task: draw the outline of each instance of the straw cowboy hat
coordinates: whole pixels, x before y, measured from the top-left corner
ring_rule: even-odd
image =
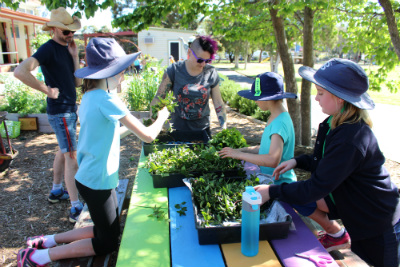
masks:
[[[43,31],[50,31],[53,26],[62,30],[66,30],[75,31],[80,29],[81,28],[81,24],[79,18],[75,16],[71,17],[71,15],[67,12],[65,8],[61,7],[58,8],[51,11],[50,21],[45,24],[42,28]]]

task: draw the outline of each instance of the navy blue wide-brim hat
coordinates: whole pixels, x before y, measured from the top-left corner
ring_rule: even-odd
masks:
[[[258,101],[262,101],[277,100],[287,98],[297,98],[297,94],[289,93],[284,92],[283,78],[279,74],[272,72],[266,72],[258,75],[252,85],[251,90],[243,90],[238,92],[238,95],[248,99]]]
[[[369,86],[368,78],[364,70],[356,63],[347,59],[335,58],[330,60],[323,66],[320,69],[316,70],[306,66],[299,67],[299,75],[305,79],[323,88],[338,97],[348,102],[361,109],[372,109],[376,106],[373,101],[366,91],[368,90]]]
[[[88,66],[75,71],[75,75],[77,78],[92,79],[103,79],[115,76],[116,75],[132,65],[141,52],[136,53],[127,55],[120,45],[112,38],[92,38],[89,42],[86,49],[86,58]]]

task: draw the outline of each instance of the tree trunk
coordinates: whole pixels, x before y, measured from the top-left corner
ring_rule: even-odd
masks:
[[[301,144],[305,146],[311,146],[311,87],[312,83],[302,78],[301,93],[301,99],[300,103],[301,107]],[[313,52],[313,25],[314,11],[306,6],[304,10],[304,15],[303,38],[303,65],[305,66],[314,67]]]
[[[239,67],[239,53],[235,53],[235,60],[234,58],[235,64],[235,68],[238,69]]]
[[[397,28],[397,24],[396,19],[393,13],[392,5],[390,1],[391,0],[379,0],[380,5],[381,5],[384,10],[388,26],[388,28],[393,46],[397,55],[399,60],[400,60],[400,42],[399,29]]]
[[[247,68],[248,58],[247,54],[248,55],[249,46],[249,42],[245,42],[245,54],[244,59],[245,63],[244,70],[248,69]]]
[[[279,64],[281,60],[279,52],[277,52],[273,64],[272,72],[278,73],[278,70]]]
[[[285,83],[286,87],[286,91],[297,94],[298,90],[296,81],[293,60],[289,51],[284,25],[284,21],[282,17],[277,16],[277,11],[272,5],[269,9],[271,16],[275,35],[278,46],[278,51],[280,55],[282,62],[284,73]],[[295,143],[299,144],[301,139],[300,114],[300,110],[299,99],[287,99],[288,107],[294,126],[295,136]]]
[[[259,61],[260,64],[262,60],[262,54],[263,50],[260,50]]]

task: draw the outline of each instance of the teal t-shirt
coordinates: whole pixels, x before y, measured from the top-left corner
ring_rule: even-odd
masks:
[[[79,168],[75,176],[76,180],[82,184],[92,189],[97,190],[114,189],[118,184],[118,175],[120,151],[119,119],[125,117],[129,112],[126,106],[119,98],[116,94],[108,93],[101,89],[95,89],[84,94],[79,108],[80,130],[77,151],[77,160]]]
[[[286,161],[292,159],[294,155],[295,141],[295,137],[293,124],[290,116],[288,112],[283,112],[277,117],[265,128],[262,136],[260,145],[259,154],[268,154],[270,149],[271,139],[272,135],[276,134],[280,135],[284,142],[283,149],[282,157],[280,162]],[[279,180],[278,180],[273,183],[280,184],[284,182],[289,183],[296,181],[296,176],[293,169],[288,171],[280,176]],[[267,174],[272,175],[274,168],[260,166],[260,172]]]

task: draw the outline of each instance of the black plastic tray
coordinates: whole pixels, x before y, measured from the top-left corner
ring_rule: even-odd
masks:
[[[210,139],[206,131],[176,131],[166,134],[160,135],[156,138],[159,140],[156,144],[143,142],[143,151],[145,156],[155,151],[155,149],[160,150],[173,148],[180,145],[185,144],[191,148],[197,145],[207,144]]]
[[[192,192],[192,201],[194,212],[195,227],[198,233],[198,239],[200,245],[216,244],[233,243],[241,243],[241,225],[229,226],[219,226],[205,227],[200,225],[200,221]],[[290,226],[292,222],[292,217],[288,215],[288,219],[284,222],[270,223],[260,223],[259,240],[264,240],[283,239],[287,238]]]
[[[209,227],[200,227],[196,222],[196,229],[198,233],[199,244],[203,245],[212,244],[237,243],[241,243],[241,226]],[[264,224],[260,224],[260,229],[259,233],[260,237],[260,240],[285,239],[288,234],[290,225],[292,222],[291,216],[286,222],[272,223]],[[197,213],[195,216],[198,217]]]
[[[171,173],[169,174],[161,175],[151,174],[153,181],[153,187],[156,188],[171,188],[185,186],[184,182],[183,181],[184,178],[188,178],[188,175],[186,175],[179,173]],[[241,174],[238,169],[232,169],[234,170],[218,171],[211,172],[219,176],[223,175],[224,173],[224,177],[231,179],[244,179],[246,176],[245,171],[241,176]],[[195,172],[190,174],[190,176],[197,177],[195,176],[200,176],[203,174]]]

